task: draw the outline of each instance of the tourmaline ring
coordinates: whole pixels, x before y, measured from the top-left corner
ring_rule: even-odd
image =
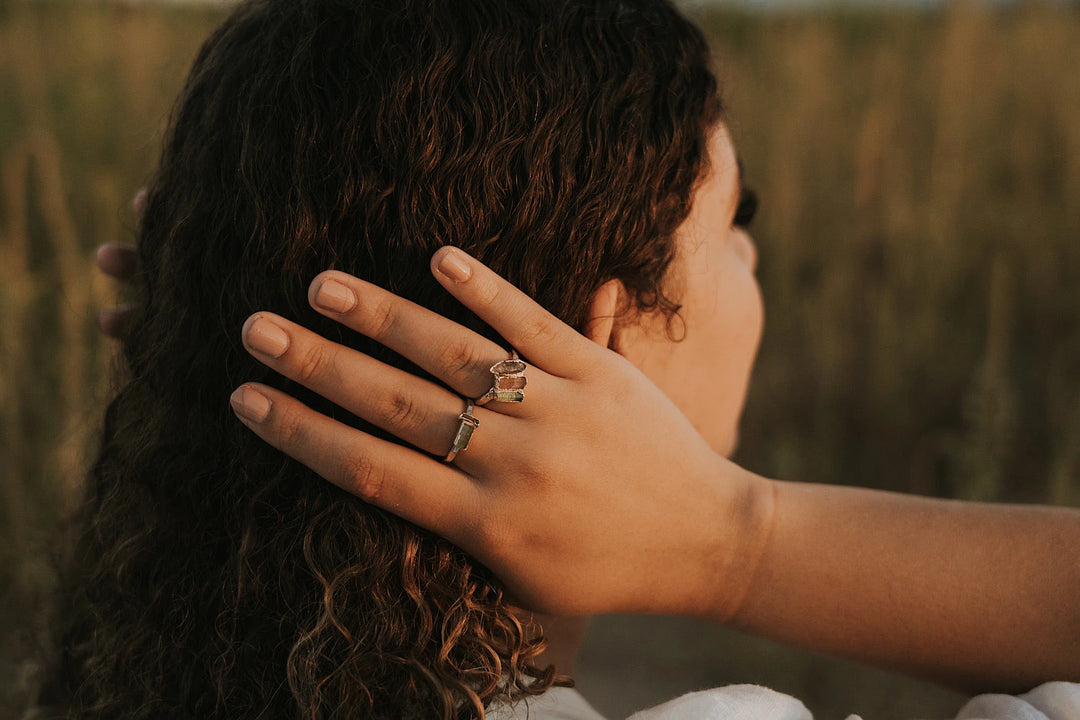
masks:
[[[464,412],[459,415],[460,424],[455,435],[451,449],[444,459],[444,462],[449,463],[453,461],[457,454],[465,450],[468,446],[474,431],[479,424],[479,420],[471,414],[474,408],[474,402],[471,400],[467,400],[467,406]]]
[[[499,402],[523,402],[525,396],[524,389],[527,383],[525,375],[526,364],[518,358],[517,352],[513,350],[511,359],[501,361],[491,366],[490,371],[494,377],[493,385],[486,394],[476,400],[475,405],[481,406],[493,400]]]

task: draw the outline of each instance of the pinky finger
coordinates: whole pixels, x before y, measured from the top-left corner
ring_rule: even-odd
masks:
[[[366,501],[440,535],[468,550],[460,541],[468,541],[469,519],[476,519],[479,508],[477,487],[460,471],[409,448],[374,437],[315,411],[285,393],[260,384],[248,383],[237,389],[229,400],[239,419],[262,439],[308,467],[330,482]]]

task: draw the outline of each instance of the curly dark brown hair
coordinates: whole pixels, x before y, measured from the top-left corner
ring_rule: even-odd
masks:
[[[706,136],[722,110],[704,38],[664,0],[257,0],[240,5],[202,47],[176,109],[140,229],[137,317],[123,345],[121,386],[106,412],[100,452],[90,471],[62,576],[56,661],[40,700],[74,718],[482,718],[490,701],[538,694],[561,679],[531,662],[544,646],[539,632],[518,622],[498,581],[472,558],[440,538],[353,498],[266,444],[233,418],[227,398],[244,380],[273,384],[322,412],[374,433],[372,427],[257,362],[241,347],[240,327],[256,309],[280,313],[338,342],[419,373],[405,361],[311,310],[306,301],[308,282],[327,267],[349,272],[496,337],[441,290],[426,268],[433,250],[447,243],[465,248],[575,327],[584,326],[589,298],[606,280],[620,279],[642,311],[676,311],[661,285],[674,252],[673,233],[689,211],[692,191],[706,164]]]

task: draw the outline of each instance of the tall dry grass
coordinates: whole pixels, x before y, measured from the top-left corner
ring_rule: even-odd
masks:
[[[72,504],[92,451],[107,392],[107,371],[113,346],[95,333],[96,310],[116,300],[112,287],[92,271],[92,247],[109,240],[130,239],[132,222],[125,200],[145,180],[155,160],[161,129],[195,47],[217,19],[214,13],[176,10],[135,11],[116,6],[13,2],[0,6],[0,459],[0,717],[14,717],[38,669],[30,659],[44,632],[37,612],[52,579],[48,545],[58,523]]]
[[[757,14],[727,9],[700,13],[713,38],[748,179],[761,194],[764,208],[756,228],[768,314],[767,331],[745,421],[740,461],[770,476],[873,486],[949,496],[1077,504],[1080,498],[1080,17],[1077,6],[1033,4],[1002,8],[960,3],[939,11],[856,9]],[[30,658],[42,631],[35,612],[49,586],[48,540],[76,492],[98,431],[112,345],[95,334],[93,316],[116,292],[91,270],[94,245],[130,237],[134,222],[126,200],[150,173],[171,102],[198,43],[220,16],[215,11],[88,4],[6,2],[0,5],[0,683],[0,716],[13,717],[37,670]],[[694,666],[670,672],[701,685],[753,678],[798,694],[825,717],[853,711],[880,718],[934,713],[951,701],[890,680],[847,683],[851,668],[761,646],[711,662],[681,639],[678,656]],[[681,688],[622,676],[621,690],[595,699],[612,715]],[[740,677],[743,668],[758,668],[751,654],[770,659],[757,677]],[[587,657],[610,657],[595,646]]]
[[[1080,13],[1077,8],[1032,4],[1002,9],[961,2],[936,13],[884,9],[781,16],[709,17],[750,182],[760,189],[765,206],[756,233],[762,256],[761,277],[769,313],[766,336],[748,410],[742,459],[751,465],[783,477],[845,482],[959,497],[1074,503],[1080,501],[1080,193]]]

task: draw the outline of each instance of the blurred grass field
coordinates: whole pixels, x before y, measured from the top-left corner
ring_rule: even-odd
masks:
[[[764,202],[754,229],[769,320],[743,428],[739,462],[770,477],[861,485],[952,497],[1078,505],[1080,497],[1080,5],[1031,3],[1001,7],[958,3],[936,10],[885,7],[837,8],[763,13],[727,8],[694,11],[712,39],[748,181]],[[0,1],[0,717],[16,717],[37,669],[29,659],[41,630],[36,612],[49,585],[48,541],[75,493],[92,452],[106,397],[113,344],[95,335],[94,315],[117,297],[115,287],[92,272],[92,250],[100,242],[131,239],[134,222],[127,200],[151,173],[173,99],[202,37],[223,17],[214,9]],[[941,716],[956,711],[958,697],[923,685],[681,621],[611,618],[598,621],[583,653],[582,687],[602,711],[617,715],[681,691],[733,681],[763,682],[803,698],[819,718]]]

